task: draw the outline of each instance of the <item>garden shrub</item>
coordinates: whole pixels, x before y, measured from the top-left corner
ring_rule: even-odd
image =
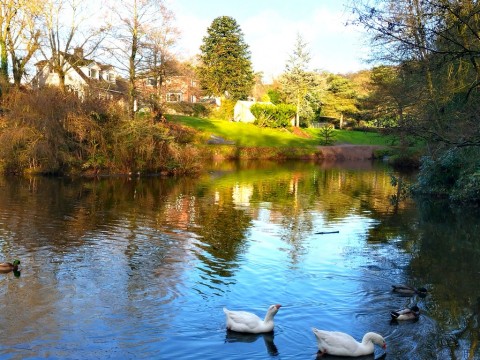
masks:
[[[208,117],[210,110],[205,104],[185,102],[169,103],[165,104],[169,110],[175,114],[198,117]]]
[[[234,101],[230,99],[222,99],[221,104],[220,106],[216,108],[211,111],[211,117],[215,119],[220,120],[232,121],[234,116],[234,111],[235,101]]]
[[[287,104],[278,104],[277,106],[276,104],[276,109],[275,116],[277,120],[281,127],[287,127],[291,125],[291,121],[294,117],[296,113],[296,109],[295,106]]]
[[[454,201],[480,203],[480,149],[473,147],[468,148],[453,148],[446,151],[437,158],[429,157],[423,157],[417,182],[413,188],[413,192],[447,197]]]
[[[198,132],[191,128],[170,122],[166,122],[165,127],[169,129],[169,133],[177,143],[182,144],[186,144],[195,142],[195,139]]]
[[[274,115],[274,111],[275,105],[269,104],[255,103],[250,107],[250,111],[255,118],[255,124],[261,127],[278,127],[275,122]]]
[[[250,110],[256,119],[256,124],[263,127],[268,127],[275,128],[286,127],[290,126],[290,121],[295,115],[295,108],[293,105],[283,104],[276,105],[272,104],[266,104],[256,103],[251,106]]]
[[[334,125],[328,124],[321,127],[320,127],[319,131],[320,139],[320,145],[325,146],[332,145],[334,142],[334,135],[335,130],[333,126]]]

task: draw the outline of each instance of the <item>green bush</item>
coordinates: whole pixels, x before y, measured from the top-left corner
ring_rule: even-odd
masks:
[[[230,99],[222,99],[221,104],[220,106],[212,110],[211,114],[212,118],[219,120],[233,121],[234,111],[235,101],[234,101]]]
[[[480,149],[472,147],[470,148],[455,148],[447,150],[437,158],[427,157],[422,158],[421,163],[420,171],[417,182],[413,188],[413,192],[446,197],[454,201],[480,203]]]
[[[251,106],[250,110],[256,119],[256,124],[263,127],[277,128],[286,127],[290,126],[290,121],[295,115],[295,108],[293,105],[283,104],[276,105],[272,104],[266,104],[256,103]]]
[[[206,117],[210,114],[210,109],[204,104],[199,103],[181,102],[175,103],[169,103],[165,106],[176,114],[198,117]]]
[[[281,101],[281,95],[279,91],[275,89],[270,89],[267,93],[269,98],[272,103],[276,105],[280,103]]]
[[[271,104],[267,104],[255,103],[250,107],[250,111],[255,118],[255,124],[261,127],[271,127],[273,128],[278,127],[275,121],[274,116],[275,110],[275,105]]]
[[[324,126],[323,126],[319,129],[320,141],[320,145],[325,146],[332,145],[334,141],[334,135],[335,130],[333,126],[334,125],[329,124]]]
[[[296,113],[296,109],[295,106],[287,104],[278,104],[276,107],[276,111],[275,116],[282,127],[287,127],[291,125],[291,121],[293,117],[294,117]]]

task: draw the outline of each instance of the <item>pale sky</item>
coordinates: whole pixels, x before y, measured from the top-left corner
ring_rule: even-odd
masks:
[[[182,33],[177,50],[179,56],[189,58],[199,53],[199,48],[208,28],[217,16],[229,16],[235,19],[243,32],[245,42],[249,45],[254,71],[262,71],[267,82],[273,76],[277,76],[284,71],[288,57],[293,51],[297,33],[301,35],[311,55],[310,68],[337,73],[353,72],[371,67],[363,61],[368,57],[368,49],[362,29],[345,25],[351,16],[351,12],[347,7],[350,0],[167,0],[168,7],[174,12],[177,26]]]

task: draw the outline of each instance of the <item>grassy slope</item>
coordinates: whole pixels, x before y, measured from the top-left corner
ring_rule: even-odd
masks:
[[[207,137],[212,134],[219,136],[225,139],[232,140],[238,145],[256,147],[314,147],[320,144],[319,129],[307,129],[304,131],[312,137],[308,138],[300,137],[285,129],[276,129],[260,128],[252,124],[205,119],[183,116],[169,116],[169,121],[191,127],[199,131],[206,133]],[[374,133],[358,131],[335,130],[335,143],[339,144],[372,145],[391,145],[390,138]]]

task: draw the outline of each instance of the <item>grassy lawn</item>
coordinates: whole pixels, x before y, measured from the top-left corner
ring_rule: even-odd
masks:
[[[183,116],[172,115],[168,117],[169,121],[191,127],[205,134],[207,138],[211,135],[216,135],[228,140],[232,140],[236,144],[241,146],[262,147],[313,147],[320,145],[320,135],[318,129],[304,129],[304,132],[311,136],[308,138],[298,136],[286,129],[278,129],[260,128],[252,124],[205,119]],[[377,133],[369,132],[341,130],[335,130],[334,139],[336,144],[373,145],[383,145],[387,146],[391,145],[391,138]]]

